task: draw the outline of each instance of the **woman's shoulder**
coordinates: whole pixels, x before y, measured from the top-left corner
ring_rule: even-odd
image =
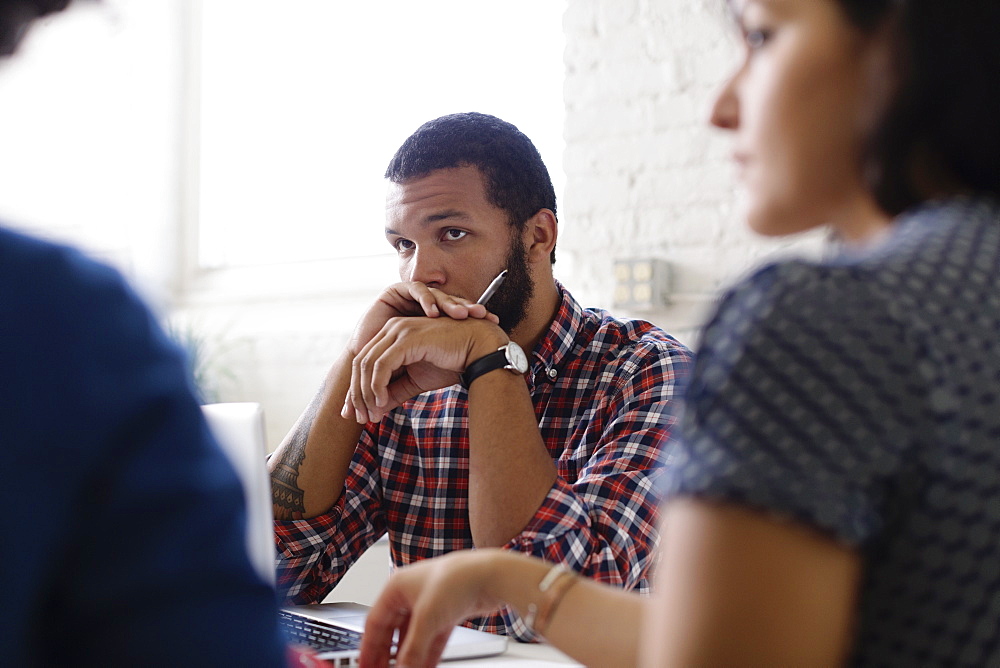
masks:
[[[860,317],[876,308],[877,297],[866,284],[865,269],[806,260],[786,260],[765,265],[753,271],[724,293],[713,316],[708,322],[703,333],[703,346],[738,343],[752,346],[752,340],[761,337],[770,340],[807,333],[818,334],[836,331],[845,320]]]
[[[934,302],[955,309],[960,303],[980,303],[983,296],[996,291],[993,269],[1000,264],[1000,203],[985,198],[956,198],[927,204],[900,217],[886,241],[861,252],[845,252],[823,260],[789,260],[767,264],[747,275],[722,296],[716,314],[705,330],[713,328],[743,331],[760,325],[776,331],[793,326],[809,331],[842,330],[851,320],[866,323],[868,328],[897,321],[924,319],[936,312]]]

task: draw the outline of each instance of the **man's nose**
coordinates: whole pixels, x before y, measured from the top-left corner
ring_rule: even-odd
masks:
[[[409,276],[406,280],[422,282],[431,287],[440,288],[446,283],[443,258],[431,249],[418,249],[414,255],[409,267]]]

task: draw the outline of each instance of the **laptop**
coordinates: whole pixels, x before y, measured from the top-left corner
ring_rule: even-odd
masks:
[[[247,509],[247,549],[251,562],[266,582],[275,585],[275,555],[270,481],[265,464],[267,452],[262,408],[257,402],[207,404],[202,407],[203,413],[214,435],[233,464],[243,485]],[[307,645],[316,650],[320,658],[330,661],[337,666],[357,666],[358,650],[368,608],[352,602],[283,607],[278,614],[290,642]],[[455,627],[442,656],[443,660],[474,658],[498,655],[506,651],[508,638],[463,627]]]

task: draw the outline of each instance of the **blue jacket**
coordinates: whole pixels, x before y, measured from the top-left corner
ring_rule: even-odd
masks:
[[[170,342],[120,275],[72,250],[0,229],[0,536],[3,566],[0,570],[0,664],[7,666],[62,665],[284,665],[284,654],[273,591],[255,576],[243,548],[245,516],[238,479],[209,433],[196,402],[180,350]]]

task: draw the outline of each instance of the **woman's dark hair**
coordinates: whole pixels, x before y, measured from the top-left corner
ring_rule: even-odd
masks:
[[[49,13],[62,10],[69,4],[69,0],[0,0],[0,56],[11,55],[16,49],[21,39],[34,19]]]
[[[512,124],[490,115],[471,112],[447,115],[424,123],[400,146],[385,172],[385,177],[396,184],[425,176],[436,170],[466,166],[477,167],[484,178],[487,201],[507,213],[510,225],[516,229],[523,229],[524,224],[542,208],[556,213],[556,197],[550,177],[538,151],[528,137]],[[554,249],[550,259],[555,262]]]
[[[869,186],[879,205],[893,216],[937,193],[929,193],[917,174],[930,175],[931,180],[943,176],[954,181],[954,188],[1000,196],[1000,0],[836,0],[852,23],[864,32],[889,31],[893,66],[888,82],[895,90],[868,144],[865,160],[865,173]]]

